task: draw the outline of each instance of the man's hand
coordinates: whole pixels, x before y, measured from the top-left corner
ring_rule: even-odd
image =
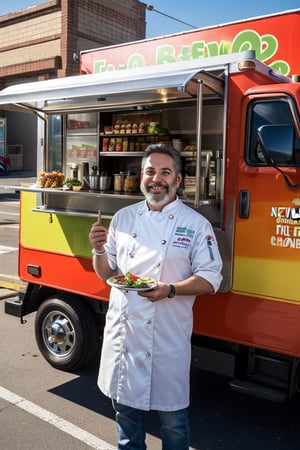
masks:
[[[104,251],[104,245],[107,241],[107,235],[108,231],[104,226],[100,225],[96,223],[92,225],[89,235],[89,239],[94,249],[98,252]]]
[[[92,225],[89,235],[89,239],[92,245],[96,252],[100,252],[98,253],[104,252],[104,247],[103,247],[107,240],[107,238],[108,230],[103,226],[102,225],[101,216],[101,212],[99,209],[98,214],[98,221]]]
[[[157,286],[150,290],[146,291],[142,291],[138,292],[139,295],[144,297],[148,299],[149,301],[154,302],[167,298],[169,294],[170,290],[170,286],[168,283],[158,282]]]

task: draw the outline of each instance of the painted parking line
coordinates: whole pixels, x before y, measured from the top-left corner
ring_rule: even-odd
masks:
[[[7,279],[14,280],[18,281],[18,280],[20,281],[19,277],[17,275],[13,275],[3,274],[0,273],[0,277],[3,277]]]
[[[15,212],[9,211],[11,212],[7,211],[0,211],[0,214],[4,215],[8,215],[19,216],[20,214],[19,212]],[[3,206],[3,203],[0,204]]]
[[[18,250],[18,247],[12,247],[1,245],[0,246],[0,255],[3,254],[9,253],[14,251]]]
[[[18,407],[23,410],[48,423],[86,444],[92,449],[101,450],[115,450],[115,448],[108,443],[89,433],[84,430],[41,407],[23,398],[0,386],[0,398]]]
[[[1,230],[5,229],[3,228],[10,229],[16,229],[16,231],[19,227],[19,223],[11,223],[3,224],[2,222],[1,226]]]

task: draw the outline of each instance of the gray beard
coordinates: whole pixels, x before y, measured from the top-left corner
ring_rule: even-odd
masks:
[[[141,184],[140,188],[146,200],[150,205],[157,206],[163,206],[170,202],[170,198],[171,199],[173,195],[173,191],[172,187],[169,187],[167,191],[165,193],[161,194],[153,194],[147,191],[147,189]]]
[[[157,199],[158,196],[153,195],[153,194],[146,191],[147,192],[143,192],[144,195],[146,200],[148,203],[153,205],[154,206],[163,206],[167,204],[170,200],[170,194],[166,192],[166,193],[161,196]]]

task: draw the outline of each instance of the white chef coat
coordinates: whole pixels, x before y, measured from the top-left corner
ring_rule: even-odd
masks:
[[[122,404],[144,410],[174,411],[187,407],[189,403],[189,379],[191,352],[190,340],[193,326],[193,311],[194,296],[176,296],[171,299],[167,298],[153,303],[134,292],[112,288],[106,320],[98,382],[99,387],[104,394]],[[185,279],[194,274],[205,278],[217,290],[222,280],[221,271],[222,263],[211,224],[202,216],[178,199],[165,206],[161,212],[149,210],[145,201],[125,207],[117,212],[112,219],[108,236],[108,241],[105,247],[111,268],[123,274],[129,271],[139,275],[152,277],[158,280],[170,283]]]

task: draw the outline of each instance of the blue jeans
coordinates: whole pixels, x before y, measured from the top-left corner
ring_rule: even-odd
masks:
[[[146,448],[145,440],[146,434],[144,422],[144,411],[120,404],[113,400],[112,402],[116,415],[116,420],[118,428],[118,449],[121,450],[125,449],[130,450],[145,450]],[[175,411],[157,411],[160,419],[162,443],[162,450],[189,450],[189,423],[188,410],[186,409]]]

